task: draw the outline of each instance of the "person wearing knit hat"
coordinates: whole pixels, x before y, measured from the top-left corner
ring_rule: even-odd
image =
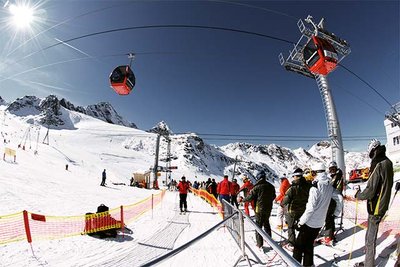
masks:
[[[286,208],[287,212],[286,216],[286,220],[288,225],[288,249],[293,249],[296,240],[295,231],[295,226],[300,218],[304,212],[306,208],[307,200],[308,202],[309,191],[311,187],[311,183],[307,182],[303,176],[303,170],[300,168],[296,168],[292,173],[293,180],[291,185],[286,192],[281,204]]]

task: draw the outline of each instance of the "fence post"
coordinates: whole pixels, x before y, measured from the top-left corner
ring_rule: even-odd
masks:
[[[121,205],[120,208],[121,226],[121,230],[123,238],[124,238],[124,218],[123,209],[123,205]]]
[[[151,203],[152,217],[151,217],[153,220],[153,206],[154,208],[153,199],[153,193],[151,196]]]
[[[239,216],[239,224],[241,240],[241,244],[242,256],[246,256],[245,251],[245,236],[244,225],[244,221],[243,214],[240,212],[238,212]]]
[[[23,214],[25,230],[27,238],[27,240],[30,244],[32,241],[32,239],[30,229],[28,216],[28,212],[25,210],[24,209]]]

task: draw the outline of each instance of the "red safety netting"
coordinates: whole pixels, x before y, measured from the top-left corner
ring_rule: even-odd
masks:
[[[26,240],[29,242],[36,240],[58,239],[66,237],[93,233],[110,229],[122,229],[125,224],[133,221],[145,212],[150,210],[160,203],[165,195],[165,190],[160,193],[149,197],[137,203],[112,209],[108,211],[99,213],[87,213],[86,215],[72,216],[49,216],[32,213],[25,211],[10,215],[0,216],[0,244],[4,244],[19,241]]]

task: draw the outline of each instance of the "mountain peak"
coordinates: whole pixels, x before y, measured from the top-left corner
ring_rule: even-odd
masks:
[[[63,107],[67,110],[73,111],[85,114],[109,123],[126,126],[126,127],[137,128],[135,124],[123,119],[115,110],[109,102],[101,102],[97,104],[87,106],[86,108],[74,105],[63,97],[60,101],[55,95],[50,95],[45,98],[41,99],[35,96],[26,96],[17,99],[8,106],[6,110],[13,114],[20,116],[38,116],[41,124],[52,126],[62,126],[68,123],[64,120],[68,120],[67,116],[63,116]]]
[[[154,126],[154,127],[148,130],[148,132],[164,135],[169,135],[173,134],[173,133],[170,129],[166,123],[167,122],[162,121],[158,123]]]

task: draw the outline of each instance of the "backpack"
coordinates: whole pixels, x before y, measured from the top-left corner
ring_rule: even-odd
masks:
[[[100,205],[99,205],[97,209],[97,213],[99,213],[109,211],[109,207],[108,207],[103,204],[102,204]]]

